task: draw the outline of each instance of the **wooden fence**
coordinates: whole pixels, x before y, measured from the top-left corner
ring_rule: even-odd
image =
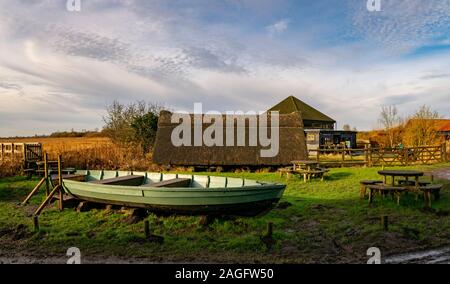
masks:
[[[313,149],[309,150],[310,158],[316,159],[319,163],[332,166],[354,166],[359,165],[368,167],[375,166],[397,166],[420,165],[430,164],[444,162],[448,162],[448,156],[446,144],[441,144],[443,145],[416,147],[410,147],[401,149],[375,148],[367,147],[363,149]]]
[[[27,167],[29,162],[30,163],[42,160],[42,144],[38,143],[0,143],[0,161],[5,161],[22,162],[24,165],[24,167]]]

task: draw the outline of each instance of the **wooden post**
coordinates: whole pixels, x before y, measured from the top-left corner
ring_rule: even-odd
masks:
[[[48,156],[46,152],[44,155],[44,175],[46,186],[46,196],[48,196],[50,192],[49,189],[49,183],[48,166]]]
[[[14,143],[11,143],[11,160],[14,165],[15,158]]]
[[[272,237],[273,233],[273,222],[269,222],[268,224],[267,231],[267,235],[268,237]]]
[[[317,154],[316,152],[317,158],[317,162],[320,162],[320,144],[319,147],[317,149]]]
[[[30,193],[25,199],[22,203],[22,205],[25,205],[37,191],[43,184],[45,181],[46,180],[42,179],[41,180],[38,184]]]
[[[447,162],[446,143],[447,142],[443,142],[441,148],[442,146],[441,151],[441,161],[443,162]]]
[[[364,149],[364,156],[365,154],[364,163],[365,161],[364,166],[367,167],[368,167],[368,146],[369,145],[365,144]]]
[[[387,215],[383,215],[381,218],[381,223],[384,231],[388,231],[388,217]]]
[[[59,190],[60,185],[59,185],[57,186],[56,186],[45,200],[41,204],[38,209],[37,209],[33,215],[36,216],[40,215],[40,214],[50,200],[56,192],[57,191]]]
[[[61,155],[58,155],[58,178],[59,184],[58,182],[59,188],[59,209],[61,212],[64,208],[63,199],[63,187],[62,170],[61,159]]]
[[[33,216],[33,222],[35,230],[35,231],[39,231],[39,225],[38,216]]]
[[[341,167],[344,167],[345,157],[345,151],[346,153],[345,146],[342,151],[342,160]]]
[[[445,141],[445,162],[448,162],[448,154],[450,153],[450,149],[448,141]]]
[[[150,236],[150,230],[149,221],[147,220],[144,221],[144,226],[145,238],[147,238],[147,240]]]

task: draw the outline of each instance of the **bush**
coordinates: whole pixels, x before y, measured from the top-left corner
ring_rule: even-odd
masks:
[[[125,105],[115,101],[107,107],[107,114],[104,118],[105,123],[104,132],[114,143],[118,144],[122,147],[126,147],[130,146],[135,147],[140,147],[145,155],[147,153],[152,149],[155,139],[157,130],[157,125],[160,111],[164,109],[163,107],[153,103],[147,103],[140,101],[126,105]]]

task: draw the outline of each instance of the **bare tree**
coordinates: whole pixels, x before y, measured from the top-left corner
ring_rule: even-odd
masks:
[[[430,106],[422,105],[412,116],[409,121],[405,130],[403,137],[404,141],[408,144],[414,146],[418,146],[431,145],[437,141],[438,130],[435,121],[443,117],[436,111],[432,110]]]
[[[397,108],[395,105],[390,105],[388,106],[383,106],[381,110],[380,115],[379,121],[381,125],[383,125],[384,128],[388,136],[389,140],[390,147],[393,147],[396,139],[396,133],[395,128],[399,126],[402,122],[402,120],[399,116]]]
[[[343,130],[346,131],[351,131],[351,126],[349,124],[345,124],[343,127]]]

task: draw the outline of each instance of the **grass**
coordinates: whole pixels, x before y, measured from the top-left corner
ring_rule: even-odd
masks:
[[[287,189],[281,201],[291,204],[287,209],[273,209],[269,214],[254,218],[235,218],[215,221],[208,229],[199,225],[200,217],[159,217],[151,214],[148,218],[153,232],[165,238],[163,245],[147,242],[143,237],[143,221],[129,225],[127,215],[118,212],[96,209],[78,214],[71,208],[59,213],[54,206],[45,210],[40,219],[40,232],[33,232],[32,220],[29,216],[43,197],[42,193],[33,198],[30,205],[23,207],[17,205],[38,181],[17,177],[0,179],[0,243],[6,251],[64,255],[68,247],[77,246],[84,255],[119,256],[136,258],[145,257],[148,261],[163,262],[181,261],[186,262],[261,262],[265,263],[365,262],[367,248],[374,246],[379,247],[384,255],[405,252],[411,250],[448,245],[450,232],[450,194],[448,190],[450,181],[438,181],[446,184],[440,200],[433,202],[434,213],[422,210],[423,201],[411,195],[402,197],[400,207],[393,200],[376,198],[372,206],[359,198],[359,181],[363,179],[378,179],[378,168],[342,168],[331,170],[325,182],[315,181],[305,184],[299,179],[293,178],[287,181],[274,173],[223,173],[219,175],[287,183]],[[264,234],[268,222],[274,222],[274,236],[277,242],[272,252],[267,252],[259,237]],[[380,215],[389,215],[389,231],[383,231],[380,225]],[[431,166],[407,167],[427,171],[450,166],[450,163]]]

